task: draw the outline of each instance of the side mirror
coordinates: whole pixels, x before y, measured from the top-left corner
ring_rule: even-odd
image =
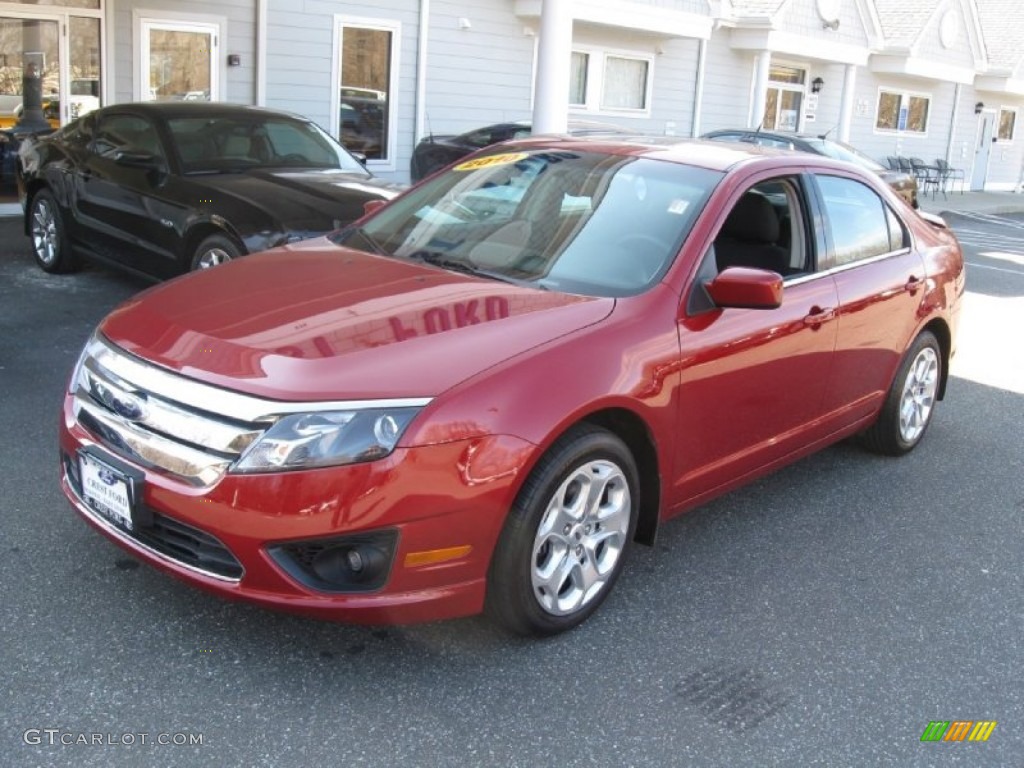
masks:
[[[368,215],[376,211],[385,205],[387,201],[382,199],[374,199],[364,202],[363,207],[364,215]]]
[[[155,155],[149,152],[134,150],[119,150],[114,155],[114,161],[119,165],[130,167],[146,169],[158,169],[162,167],[162,160]]]
[[[781,275],[772,271],[743,267],[729,267],[716,276],[706,287],[707,293],[717,306],[721,308],[774,309],[781,305],[783,296],[783,279]]]

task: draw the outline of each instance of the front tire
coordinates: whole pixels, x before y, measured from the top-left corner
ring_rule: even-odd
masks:
[[[909,348],[897,371],[877,421],[863,433],[863,442],[869,450],[885,455],[898,456],[909,452],[921,441],[931,420],[942,376],[943,358],[941,348],[935,336],[929,331],[923,331]]]
[[[639,480],[635,461],[626,445],[616,435],[595,426],[578,426],[559,439],[540,461],[527,480],[507,518],[489,569],[486,611],[509,630],[520,635],[545,636],[569,630],[586,620],[607,597],[620,573],[636,528],[639,504]]]
[[[29,231],[33,254],[39,267],[48,273],[55,274],[73,271],[77,265],[66,237],[62,214],[55,198],[48,189],[41,189],[32,199],[29,210]]]
[[[192,271],[202,270],[218,266],[241,256],[244,251],[227,235],[215,234],[207,237],[200,243],[193,255],[190,267]]]

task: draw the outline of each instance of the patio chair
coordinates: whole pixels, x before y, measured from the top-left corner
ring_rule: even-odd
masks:
[[[906,173],[913,174],[913,169],[909,159],[905,157],[901,156],[897,156],[896,158],[898,169],[899,170]]]
[[[941,181],[941,175],[938,167],[927,165],[922,159],[912,156],[909,160],[912,171],[920,187],[926,195],[930,188],[933,200],[938,191],[942,191],[945,199],[946,193]]]
[[[965,183],[965,174],[964,170],[950,166],[946,160],[939,158],[935,159],[935,165],[938,169],[943,190],[952,182],[959,181],[960,185],[960,193],[963,194]]]

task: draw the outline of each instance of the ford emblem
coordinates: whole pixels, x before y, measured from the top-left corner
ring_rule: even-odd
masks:
[[[144,402],[140,399],[134,396],[126,394],[113,396],[110,404],[113,410],[124,418],[135,421],[140,419],[144,416],[145,410]]]
[[[126,419],[133,421],[138,421],[144,418],[146,414],[146,403],[144,394],[136,395],[120,389],[108,386],[99,382],[95,382],[93,389],[99,400],[111,410]]]

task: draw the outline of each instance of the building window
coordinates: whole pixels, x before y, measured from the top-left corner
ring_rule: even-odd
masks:
[[[761,127],[766,130],[795,131],[799,129],[799,120],[805,85],[806,72],[803,68],[774,64],[770,68],[768,85],[766,95],[765,110],[762,120]]]
[[[999,117],[998,140],[1008,142],[1013,141],[1015,133],[1015,128],[1017,112],[1017,108],[1004,108],[1000,109]]]
[[[392,169],[394,165],[395,126],[399,39],[400,27],[397,22],[348,18],[338,20],[337,29],[338,125],[337,136],[348,150],[362,153],[372,164],[384,169]]]
[[[219,48],[220,28],[217,24],[141,18],[139,22],[141,31],[141,90],[139,97],[141,101],[216,101],[220,98]]]
[[[879,94],[876,119],[876,131],[894,131],[923,134],[927,132],[927,128],[930,105],[930,97],[924,95],[903,93],[881,90]]]
[[[569,94],[569,105],[574,106],[585,106],[587,90],[587,72],[589,64],[589,54],[577,51],[573,51],[571,55],[571,70]]]
[[[569,105],[575,109],[595,112],[646,115],[650,110],[651,78],[653,58],[600,50],[583,51],[572,51],[571,71],[569,89]]]
[[[608,55],[605,59],[604,81],[601,104],[603,109],[619,109],[642,110],[647,108],[648,61]]]

